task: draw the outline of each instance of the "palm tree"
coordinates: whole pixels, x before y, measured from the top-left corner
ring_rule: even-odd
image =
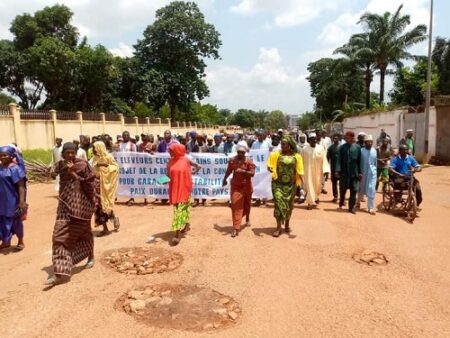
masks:
[[[441,94],[450,94],[450,39],[446,40],[445,38],[437,37],[436,40],[435,45],[432,56],[432,59],[436,66],[439,73],[439,84],[438,88]]]
[[[385,80],[385,76],[389,65],[394,64],[401,67],[401,60],[415,58],[406,50],[411,46],[426,39],[426,33],[427,29],[426,25],[419,25],[405,32],[406,28],[411,22],[409,15],[401,15],[402,4],[395,13],[386,12],[382,15],[371,13],[367,13],[362,15],[359,22],[365,26],[365,31],[368,36],[368,40],[373,42],[369,48],[362,53],[373,53],[375,66],[380,71],[380,103],[384,103]]]
[[[366,108],[370,108],[370,101],[371,97],[370,90],[371,83],[373,80],[373,73],[375,66],[374,62],[375,56],[374,49],[372,46],[372,41],[369,40],[369,35],[365,33],[352,35],[348,43],[338,48],[334,52],[334,54],[342,54],[346,56],[348,61],[356,66],[364,73],[365,93],[365,102]]]

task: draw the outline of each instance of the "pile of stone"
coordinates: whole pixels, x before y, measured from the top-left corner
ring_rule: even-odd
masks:
[[[368,251],[367,250],[360,253],[353,254],[353,258],[357,263],[364,264],[371,266],[376,265],[384,265],[388,264],[388,261],[385,255],[381,253],[378,252]]]
[[[223,295],[211,289],[194,286],[184,285],[178,285],[161,284],[157,285],[137,288],[128,292],[118,299],[117,306],[136,319],[152,326],[193,331],[197,332],[214,330],[232,325],[239,317],[241,313],[241,309],[238,303],[231,298]]]
[[[106,265],[118,272],[133,275],[143,275],[157,273],[162,273],[167,271],[171,271],[177,268],[181,265],[183,259],[181,255],[159,248],[122,248],[105,254],[103,260]]]

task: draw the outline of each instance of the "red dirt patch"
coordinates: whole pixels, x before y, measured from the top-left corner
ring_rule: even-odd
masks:
[[[205,331],[211,331],[228,327],[234,324],[240,315],[241,311],[239,304],[231,298],[211,289],[196,286],[184,285],[159,284],[159,285],[140,287],[134,289],[123,295],[116,301],[115,305],[116,309],[122,310],[136,319],[141,322],[154,327],[198,332]]]
[[[102,259],[102,263],[112,269],[118,272],[128,274],[143,275],[157,273],[161,273],[174,270],[182,264],[183,258],[180,254],[176,253],[160,248],[137,247],[133,248],[124,248],[106,251],[103,255]]]

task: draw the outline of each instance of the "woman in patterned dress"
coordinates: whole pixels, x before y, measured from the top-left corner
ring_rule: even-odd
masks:
[[[91,226],[91,219],[94,212],[97,201],[97,197],[95,191],[95,175],[91,167],[87,161],[76,158],[75,144],[71,143],[65,143],[62,152],[63,159],[56,164],[56,174],[60,175],[59,201],[57,210],[57,214],[52,241],[53,241],[52,256],[54,275],[47,280],[46,284],[51,285],[55,285],[70,280],[72,267],[87,258],[88,260],[86,267],[90,268],[94,266],[93,237]]]
[[[255,173],[255,166],[252,160],[244,155],[248,152],[248,147],[241,145],[237,145],[237,155],[229,160],[227,170],[223,182],[223,186],[226,186],[228,177],[233,173],[233,177],[231,181],[231,204],[233,227],[232,237],[237,237],[241,228],[242,219],[245,215],[246,226],[250,226],[250,215],[252,196],[253,191],[252,180],[251,180]]]
[[[297,145],[292,136],[286,135],[282,137],[281,146],[281,150],[272,152],[268,160],[268,169],[272,174],[272,192],[275,205],[274,214],[277,224],[277,228],[273,235],[275,237],[279,237],[282,232],[282,225],[284,224],[286,233],[290,233],[290,220],[292,213],[296,192],[296,188],[302,183],[303,167],[302,157],[297,153]]]

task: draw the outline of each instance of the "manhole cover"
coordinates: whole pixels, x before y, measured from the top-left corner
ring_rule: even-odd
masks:
[[[102,261],[105,265],[120,273],[140,275],[158,273],[162,273],[167,271],[171,271],[179,267],[183,261],[183,257],[179,254],[160,248],[146,248],[137,247],[135,248],[122,248],[105,252],[103,256]]]
[[[371,266],[376,265],[384,265],[388,264],[388,261],[385,255],[381,253],[377,252],[368,251],[364,251],[359,253],[355,253],[352,257],[357,263],[364,264]]]
[[[239,304],[231,298],[211,289],[196,286],[160,284],[156,285],[136,288],[121,296],[116,302],[116,308],[124,311],[139,321],[151,326],[161,328],[193,331],[197,332],[204,331],[211,331],[228,327],[234,323],[239,318],[241,311]]]

